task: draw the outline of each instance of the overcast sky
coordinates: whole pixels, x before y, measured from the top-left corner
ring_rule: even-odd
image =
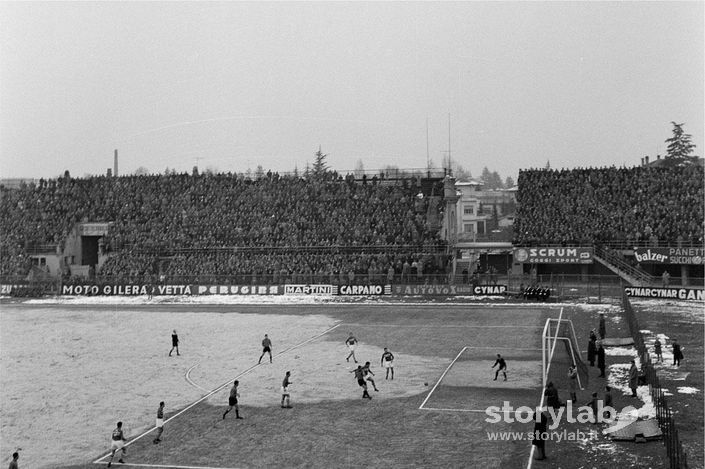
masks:
[[[112,164],[114,148],[119,150],[120,174],[131,173],[141,166],[158,173],[169,167],[188,172],[194,166],[239,172],[258,167],[282,171],[302,170],[321,146],[330,166],[341,171],[354,169],[361,161],[365,169],[426,167],[427,158],[440,167],[451,145],[451,158],[478,177],[484,167],[515,179],[520,168],[543,167],[549,160],[552,167],[638,165],[642,156],[663,154],[674,122],[685,123],[700,156],[704,155],[704,2],[517,2],[433,2],[362,3],[300,2],[266,3],[158,3],[152,2],[0,3],[0,177],[55,177],[67,169],[75,176],[104,173]]]

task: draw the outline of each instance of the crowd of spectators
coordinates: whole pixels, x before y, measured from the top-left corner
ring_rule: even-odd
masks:
[[[71,178],[67,175],[14,189],[0,188],[0,275],[24,275],[32,268],[28,253],[36,245],[56,245],[61,252],[71,230],[80,222],[112,222],[100,248],[109,256],[95,274],[107,278],[131,279],[139,277],[198,279],[235,279],[239,282],[274,283],[326,279],[326,283],[350,283],[361,278],[374,283],[382,280],[411,281],[419,271],[425,277],[447,275],[447,260],[441,255],[439,229],[444,204],[439,202],[440,186],[433,197],[418,197],[422,188],[416,179],[357,181],[351,176],[343,178],[331,173],[305,178],[267,173],[255,179],[233,174],[176,174],[143,176]],[[514,245],[622,243],[626,246],[703,243],[703,166],[666,168],[650,166],[561,170],[526,170],[519,173],[514,236]]]
[[[518,177],[517,210],[514,229],[514,244],[523,246],[544,244],[587,245],[598,243],[622,244],[627,247],[638,245],[658,246],[662,245],[695,244],[702,245],[704,216],[703,167],[698,165],[671,168],[647,166],[627,168],[605,168],[561,170],[522,170]]]
[[[121,256],[112,256],[103,267],[99,280],[109,283],[129,283],[149,277],[151,282],[160,283],[166,280],[183,284],[195,283],[202,284],[251,284],[262,285],[291,283],[296,284],[330,284],[335,285],[413,283],[434,283],[446,281],[447,257],[436,253],[376,252],[359,251],[355,252],[344,249],[332,250],[264,250],[248,251],[227,249],[183,252],[158,261],[161,268],[153,268],[150,264],[156,260],[151,256],[131,256],[132,264],[126,264]]]
[[[35,245],[58,244],[60,249],[77,222],[112,222],[101,242],[101,248],[109,257],[96,274],[106,276],[173,275],[186,276],[253,275],[275,277],[273,272],[287,270],[287,275],[327,274],[366,275],[380,276],[375,271],[387,273],[390,265],[404,264],[404,257],[385,257],[385,246],[408,247],[408,262],[419,261],[425,246],[438,247],[440,225],[428,220],[440,220],[443,204],[429,204],[430,197],[419,197],[420,188],[416,179],[355,181],[353,177],[341,178],[332,173],[314,178],[268,174],[256,179],[229,174],[180,174],[118,177],[61,178],[46,180],[16,189],[1,188],[0,213],[4,221],[0,230],[0,269],[2,274],[21,274],[29,268],[26,255],[28,248]],[[370,246],[370,253],[351,255],[344,248],[357,251]],[[304,254],[299,250],[317,247],[323,254]],[[433,261],[426,269],[438,269]],[[266,248],[273,252],[254,252]],[[245,248],[238,253],[232,248]]]

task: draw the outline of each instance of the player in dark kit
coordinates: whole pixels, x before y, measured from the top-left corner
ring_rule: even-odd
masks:
[[[282,391],[281,408],[291,408],[290,401],[289,385],[292,384],[289,378],[290,378],[291,372],[287,371],[283,380],[282,385]],[[286,400],[286,405],[284,404]]]
[[[261,360],[267,352],[269,355],[270,363],[272,363],[272,353],[271,351],[272,343],[267,334],[265,334],[262,343],[263,350],[258,362],[258,364],[261,363]]]
[[[157,434],[152,443],[157,444],[161,442],[161,436],[163,432],[164,420],[164,413],[163,415],[165,403],[162,401],[159,405],[157,412],[156,420]]]
[[[226,416],[234,407],[236,415],[236,419],[242,419],[239,413],[238,399],[239,395],[238,391],[239,381],[235,380],[232,388],[231,389],[228,402],[229,406],[227,410],[223,414],[222,418],[225,419]]]
[[[12,459],[13,458],[9,465],[8,469],[17,469],[19,468],[18,464],[19,454],[18,452],[14,452],[12,455]]]
[[[357,380],[358,385],[363,388],[363,393],[362,398],[372,399],[367,390],[367,385],[365,379],[364,371],[361,365],[358,365],[357,369],[351,371],[351,373],[354,373]]]
[[[177,355],[180,355],[178,347],[179,341],[178,334],[177,336],[176,330],[173,330],[171,337],[172,339],[172,347],[169,353],[169,356],[172,356],[172,352],[173,352],[175,348]]]
[[[494,369],[495,366],[499,365],[495,375],[494,380],[497,380],[499,373],[502,372],[504,377],[504,381],[507,381],[507,376],[506,372],[507,366],[505,361],[504,358],[502,358],[500,354],[497,354],[497,358],[495,362],[492,367]]]
[[[126,454],[125,442],[126,440],[124,433],[122,429],[122,422],[117,422],[116,428],[113,431],[111,437],[111,453],[110,458],[108,462],[107,467],[111,467],[112,461],[116,452],[121,450],[122,454],[118,462],[124,465],[124,460],[122,459]]]

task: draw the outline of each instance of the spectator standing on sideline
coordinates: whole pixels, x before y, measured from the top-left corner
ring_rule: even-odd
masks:
[[[658,362],[663,362],[662,349],[662,345],[658,337],[657,337],[654,343],[654,350],[656,355],[657,361]]]
[[[639,372],[634,360],[631,360],[631,365],[629,371],[629,387],[632,393],[632,397],[637,397],[637,392],[636,392],[638,385]]]
[[[593,422],[591,423],[597,424],[598,422],[598,415],[599,403],[598,394],[597,392],[593,392],[591,396],[591,400],[590,401],[587,405],[591,408],[593,417]]]
[[[559,398],[558,390],[554,386],[553,382],[549,382],[546,387],[544,394],[546,398],[546,405],[551,408],[556,409],[560,408],[563,404],[561,402]]]
[[[595,332],[595,329],[592,329],[590,332],[590,340],[594,340],[595,341],[597,340],[597,336]]]
[[[394,281],[395,271],[393,266],[390,262],[390,264],[387,271],[387,281],[390,285],[394,283]]]
[[[680,366],[680,361],[684,358],[681,347],[678,343],[676,339],[675,338],[672,342],[673,354],[673,365],[676,366]]]
[[[19,453],[17,451],[12,454],[12,458],[13,458],[9,465],[8,469],[19,469],[18,462],[19,457]]]
[[[596,356],[597,349],[596,344],[596,340],[594,339],[592,333],[588,344],[587,355],[587,356],[590,366],[594,366],[594,364]]]
[[[613,400],[611,392],[611,387],[609,386],[605,386],[604,402],[604,406],[607,407],[612,407],[613,405]]]
[[[261,360],[267,352],[269,355],[270,363],[272,363],[272,353],[271,351],[272,343],[267,334],[265,334],[262,343],[263,350],[258,362],[258,364],[261,363]]]
[[[534,437],[532,440],[532,445],[536,446],[537,453],[536,460],[542,460],[546,459],[545,443],[547,438],[546,431],[547,433],[548,417],[545,412],[541,411],[535,414]]]
[[[598,344],[597,356],[597,360],[598,368],[600,369],[600,373],[599,377],[605,377],[605,350],[601,342],[601,340]]]
[[[662,275],[662,284],[664,288],[668,287],[670,283],[670,275],[668,271],[666,270],[665,269]]]
[[[408,260],[405,260],[402,267],[402,283],[409,283],[409,272],[411,268],[410,263],[409,265]]]
[[[171,337],[172,339],[172,347],[169,353],[169,356],[172,356],[172,352],[176,349],[177,356],[180,355],[178,347],[179,341],[179,339],[176,330],[173,330]]]
[[[570,366],[568,372],[570,397],[574,404],[577,403],[578,375],[577,370],[574,366]]]
[[[601,340],[605,338],[606,336],[606,332],[605,317],[603,312],[599,312],[599,325],[598,329],[599,335]]]

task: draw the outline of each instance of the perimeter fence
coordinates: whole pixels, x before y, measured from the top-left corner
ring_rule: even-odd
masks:
[[[562,299],[573,299],[589,303],[599,303],[607,299],[620,300],[626,285],[618,276],[606,275],[569,275],[553,274],[533,276],[527,274],[511,275],[481,274],[462,280],[461,276],[442,273],[426,273],[390,274],[379,271],[373,274],[359,273],[352,275],[348,272],[325,273],[321,272],[292,272],[275,274],[271,272],[247,273],[232,275],[200,274],[174,275],[151,274],[141,275],[122,274],[116,275],[92,275],[88,277],[66,277],[54,279],[31,280],[24,276],[0,276],[0,285],[12,286],[12,296],[26,297],[58,294],[64,285],[165,285],[197,284],[202,285],[239,285],[243,286],[296,284],[313,285],[348,285],[369,286],[376,285],[465,286],[471,289],[477,286],[503,287],[507,297],[522,298],[524,290],[530,287],[539,287],[551,292],[543,301],[558,301]]]
[[[644,342],[637,318],[628,297],[624,293],[623,298],[623,309],[633,340],[641,361],[643,373],[655,407],[659,426],[664,435],[663,440],[666,447],[670,469],[688,469],[686,454],[679,439],[678,431],[674,416],[668,404],[665,391],[661,385],[655,369],[651,361],[649,352]]]

